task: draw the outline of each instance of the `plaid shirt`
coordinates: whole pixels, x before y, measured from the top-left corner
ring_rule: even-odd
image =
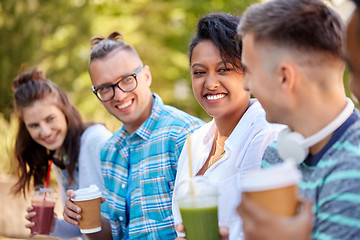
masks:
[[[202,125],[202,121],[170,106],[164,105],[160,97],[153,93],[155,99],[151,115],[133,134],[129,135],[123,127],[115,133],[111,139],[106,143],[101,153],[102,168],[105,184],[107,205],[102,210],[104,216],[110,220],[112,229],[113,239],[162,239],[167,240],[176,238],[171,207],[173,187],[175,179],[178,159],[187,136]]]

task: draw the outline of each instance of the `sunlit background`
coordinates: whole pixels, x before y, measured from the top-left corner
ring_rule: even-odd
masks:
[[[153,80],[151,89],[162,97],[165,103],[177,107],[206,121],[211,120],[198,104],[192,94],[190,76],[188,66],[187,48],[196,27],[196,23],[201,16],[211,12],[226,12],[240,15],[246,7],[257,1],[251,0],[69,0],[0,0],[0,7],[0,158],[0,182],[6,182],[10,175],[15,173],[12,151],[17,124],[15,118],[12,114],[12,97],[11,82],[21,69],[29,70],[37,66],[46,72],[47,77],[55,82],[67,91],[71,99],[81,113],[84,119],[104,123],[113,131],[121,126],[120,122],[108,114],[91,91],[91,82],[87,71],[88,59],[90,48],[89,41],[91,37],[100,35],[105,37],[113,31],[118,30],[124,35],[125,41],[134,46],[137,50],[145,65],[149,65],[152,73]],[[354,7],[349,0],[334,0],[330,2],[346,22]],[[11,231],[5,227],[8,217],[0,211],[0,236],[23,236],[24,228]],[[350,97],[347,85],[348,73],[345,74],[345,86]],[[3,211],[8,206],[0,202],[0,210]],[[7,191],[0,190],[0,195],[8,195]],[[25,214],[25,208],[22,208],[21,219]],[[5,183],[9,190],[10,185]]]

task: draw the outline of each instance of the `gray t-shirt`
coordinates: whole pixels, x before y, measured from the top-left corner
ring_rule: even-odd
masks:
[[[302,174],[302,180],[299,184],[301,197],[312,201],[313,205],[314,223],[312,239],[333,239],[350,240],[360,239],[360,123],[358,110],[354,112],[345,123],[336,130],[326,146],[317,154],[310,156],[303,162],[298,167]],[[264,153],[262,165],[265,168],[282,161],[278,154],[277,143],[272,143]]]

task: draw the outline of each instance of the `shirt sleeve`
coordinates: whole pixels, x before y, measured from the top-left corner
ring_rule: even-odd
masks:
[[[104,181],[101,173],[100,154],[101,148],[110,137],[113,134],[102,125],[96,124],[86,129],[81,138],[81,143],[79,157],[79,188],[86,187],[92,184],[96,185],[104,192]],[[62,219],[57,219],[55,223],[55,227],[53,233],[50,235],[59,238],[71,238],[78,237],[82,236],[78,226],[71,225]],[[101,206],[106,205],[106,202]]]
[[[238,161],[237,164],[242,164],[241,168],[243,173],[249,170],[254,169],[260,168],[262,159],[265,151],[269,144],[275,141],[277,138],[279,132],[282,128],[282,126],[276,126],[270,125],[255,134],[248,147],[246,150],[246,159],[250,159],[252,161]],[[235,166],[240,169],[239,165]]]
[[[90,126],[83,134],[81,138],[81,147],[79,157],[79,188],[86,187],[93,184],[96,185],[100,188],[103,193],[104,190],[104,182],[101,171],[100,153],[102,148],[107,140],[112,136],[112,133],[108,130],[104,126],[100,124],[95,124],[97,125]]]

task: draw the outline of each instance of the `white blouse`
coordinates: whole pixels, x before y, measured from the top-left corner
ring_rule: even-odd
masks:
[[[241,191],[239,187],[239,180],[241,175],[245,172],[252,169],[260,168],[262,156],[268,144],[276,139],[279,131],[285,127],[279,124],[271,124],[266,121],[265,117],[265,113],[259,102],[255,99],[250,99],[250,106],[244,114],[231,134],[225,142],[224,148],[226,152],[224,156],[207,169],[204,175],[208,177],[210,181],[218,187],[219,193],[219,204],[218,208],[219,220],[219,224],[229,227],[230,234],[229,239],[243,239],[242,224],[240,217],[236,212],[236,208],[239,204],[241,199]],[[194,132],[191,136],[192,162],[193,175],[195,176],[203,166],[209,156],[213,142],[216,130],[216,125],[214,119]],[[175,183],[174,194],[179,184],[179,183],[189,177],[188,148],[188,144],[186,141],[178,161],[178,169]],[[175,224],[182,222],[180,212],[174,199],[173,194],[173,204],[172,208],[174,217]]]

